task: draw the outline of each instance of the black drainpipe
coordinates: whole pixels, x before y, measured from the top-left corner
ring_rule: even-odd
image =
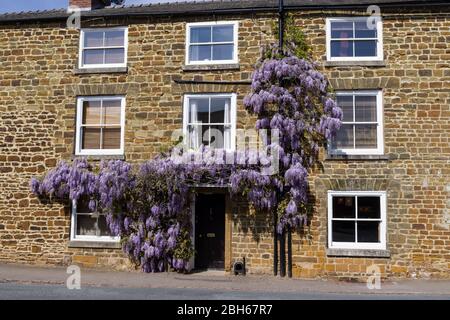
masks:
[[[292,278],[292,237],[291,228],[288,229],[287,240],[287,254],[288,258],[287,273],[289,278]]]
[[[278,273],[278,237],[277,228],[278,218],[277,209],[276,206],[273,210],[273,251],[273,272],[276,277]],[[279,0],[279,49],[281,53],[282,51],[284,39],[284,7],[283,0]],[[280,274],[282,269],[280,264]],[[277,204],[279,201],[277,198]],[[280,248],[281,250],[281,245]]]
[[[273,210],[273,236],[274,240],[273,245],[274,249],[273,268],[274,275],[277,276],[278,272],[278,246],[277,227],[277,209],[276,206]]]
[[[285,29],[284,22],[284,7],[283,0],[279,0],[279,43],[280,51],[283,52],[284,36],[284,27]],[[288,277],[292,278],[292,240],[290,227],[287,232],[287,271]],[[284,230],[280,240],[280,252],[281,250],[280,257],[281,261],[280,262],[280,274],[283,278],[286,273],[285,257],[286,235]]]
[[[283,0],[279,0],[279,47],[281,51],[283,50],[284,36],[284,5]]]
[[[280,236],[277,235],[276,225],[278,221],[277,216],[277,210],[275,210],[274,239],[274,243],[276,243],[278,239],[276,238],[280,238],[280,276],[284,277],[286,273],[285,247],[285,234],[284,230]],[[279,49],[281,54],[283,53],[284,37],[284,5],[283,0],[279,0]],[[277,261],[278,259],[278,253],[277,255]],[[277,249],[275,245],[275,250]]]

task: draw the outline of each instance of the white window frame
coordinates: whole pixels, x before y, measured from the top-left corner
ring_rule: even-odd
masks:
[[[382,21],[381,17],[376,21],[377,37],[377,55],[373,57],[331,57],[331,22],[358,22],[367,20],[370,17],[341,17],[337,18],[326,18],[326,41],[327,61],[383,61],[384,58],[383,53],[383,34]],[[372,38],[351,38],[350,40],[375,40]]]
[[[213,94],[188,94],[184,95],[183,108],[183,136],[186,140],[189,136],[188,130],[189,118],[189,100],[192,98],[230,98],[231,102],[230,109],[231,135],[231,148],[224,150],[230,151],[234,151],[236,148],[236,107],[237,97],[236,93],[221,93],[219,94],[215,93]],[[222,125],[225,123],[211,123],[210,125]]]
[[[119,243],[120,241],[120,236],[102,236],[82,235],[78,235],[76,234],[77,226],[77,215],[83,215],[83,214],[84,213],[78,214],[77,211],[77,204],[76,200],[73,200],[72,203],[71,218],[70,241],[75,241],[73,242],[79,241],[86,242],[84,241],[99,242],[110,242]],[[89,214],[84,214],[84,215],[88,215]]]
[[[352,91],[336,91],[336,96],[353,96],[353,105],[355,100],[355,95],[362,96],[366,95],[369,96],[376,96],[376,100],[377,128],[377,148],[351,148],[333,149],[330,141],[328,145],[328,153],[331,155],[384,155],[384,146],[383,103],[383,94],[382,90],[354,90]],[[354,121],[350,122],[342,122],[342,124],[375,124],[375,122],[363,122]],[[354,139],[356,139],[355,132],[354,130]],[[355,120],[355,110],[354,112],[354,116],[353,120]]]
[[[125,96],[86,96],[84,97],[77,97],[76,131],[75,144],[75,155],[124,155],[124,146],[125,124]],[[82,143],[81,132],[83,112],[83,101],[92,101],[107,100],[110,99],[121,99],[120,125],[121,129],[120,140],[120,149],[81,149]],[[103,114],[101,113],[100,118]]]
[[[110,28],[84,28],[80,30],[79,56],[79,60],[78,63],[79,69],[105,68],[118,68],[127,66],[128,46],[128,27],[112,27]],[[115,31],[119,30],[124,30],[124,46],[104,47],[99,47],[96,49],[115,48],[124,48],[124,63],[97,64],[92,64],[84,65],[83,62],[84,44],[84,40],[85,32],[90,31],[104,32],[107,31]],[[92,47],[88,49],[93,49]]]
[[[187,23],[186,26],[186,32],[185,55],[185,65],[209,65],[232,64],[238,64],[238,33],[239,21],[217,21],[215,22],[209,22]],[[234,48],[233,55],[233,59],[229,60],[221,60],[199,61],[190,61],[189,57],[190,51],[189,49],[191,44],[190,37],[190,31],[192,27],[203,26],[219,26],[222,25],[233,25],[233,44]],[[211,42],[208,44],[221,44],[221,42]],[[227,41],[226,44],[230,44]]]
[[[328,248],[333,249],[361,249],[386,250],[386,242],[387,204],[386,191],[328,191]],[[357,243],[357,228],[355,231],[355,242],[332,242],[332,220],[353,221],[380,221],[380,243]],[[357,215],[355,218],[333,218],[333,203],[332,201],[334,196],[355,196],[355,210],[357,210],[357,197],[372,196],[380,197],[380,219],[357,219]]]

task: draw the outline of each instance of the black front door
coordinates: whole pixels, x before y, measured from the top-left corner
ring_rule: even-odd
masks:
[[[200,194],[196,196],[195,209],[195,247],[196,251],[195,258],[195,268],[199,269],[216,268],[224,269],[225,234],[225,194]]]

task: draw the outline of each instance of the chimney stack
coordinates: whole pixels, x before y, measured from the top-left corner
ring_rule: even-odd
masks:
[[[100,0],[69,0],[69,7],[78,7],[82,10],[90,10],[104,8],[107,2],[111,2],[110,1]]]

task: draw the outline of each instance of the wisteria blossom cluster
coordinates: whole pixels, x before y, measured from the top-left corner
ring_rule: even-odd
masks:
[[[50,170],[42,181],[36,178],[32,178],[31,183],[31,189],[33,193],[40,197],[44,197],[56,201],[65,203],[71,200],[78,201],[82,196],[89,195],[94,199],[98,191],[98,180],[96,175],[94,174],[92,166],[88,163],[86,159],[76,159],[71,165],[64,161],[59,162],[56,168]]]
[[[264,184],[264,192],[258,191],[257,195],[262,197],[257,202],[269,208],[277,207],[281,202],[287,202],[285,210],[279,217],[278,232],[281,233],[288,228],[294,230],[306,222],[306,211],[301,209],[307,207],[308,197],[308,170],[318,163],[319,148],[326,145],[328,139],[332,138],[341,125],[342,111],[331,97],[329,93],[328,82],[322,73],[316,70],[316,65],[310,61],[298,58],[287,51],[281,54],[278,48],[274,47],[262,55],[265,57],[253,74],[251,87],[252,91],[244,100],[244,104],[249,113],[257,115],[256,129],[277,129],[279,133],[280,170],[276,176],[271,177],[270,181],[263,177],[258,177],[257,185]],[[250,187],[256,181],[249,181],[245,183]],[[250,190],[249,195],[255,192]],[[253,172],[250,176],[256,176]]]
[[[168,265],[180,271],[189,269],[188,261],[192,253],[190,238],[190,213],[188,203],[188,188],[185,181],[182,167],[168,160],[157,160],[146,162],[134,171],[132,165],[124,161],[118,160],[102,161],[98,168],[91,165],[84,159],[77,159],[71,164],[61,161],[41,179],[31,178],[31,191],[41,198],[67,205],[72,201],[88,201],[90,210],[104,214],[112,235],[121,237],[123,248],[130,258],[146,272],[161,271]]]
[[[174,163],[167,158],[159,158],[143,163],[138,169],[136,175],[137,186],[132,190],[133,196],[132,206],[126,209],[127,214],[123,221],[121,235],[124,239],[124,250],[136,264],[141,266],[144,272],[163,271],[168,265],[177,270],[189,270],[188,262],[193,253],[190,238],[191,225],[190,224],[189,187],[186,182],[184,168]]]

